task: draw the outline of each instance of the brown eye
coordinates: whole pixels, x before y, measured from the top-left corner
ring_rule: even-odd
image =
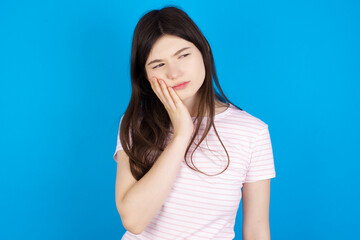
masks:
[[[184,54],[179,57],[185,57],[191,54]]]
[[[154,67],[152,68],[154,69],[160,67],[164,65],[162,62],[161,64],[157,65]]]

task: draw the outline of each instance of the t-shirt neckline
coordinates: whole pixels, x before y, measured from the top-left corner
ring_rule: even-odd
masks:
[[[230,110],[231,111],[230,109],[234,106],[230,103],[228,103],[228,107],[222,112],[219,113],[214,116],[214,120],[217,119],[222,118],[229,114]],[[192,119],[194,119],[197,117],[192,117]],[[207,116],[203,117],[206,118],[207,118]]]

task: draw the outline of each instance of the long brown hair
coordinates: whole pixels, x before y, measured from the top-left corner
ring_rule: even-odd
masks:
[[[194,152],[205,138],[212,126],[213,127],[228,157],[228,163],[225,169],[216,175],[220,174],[228,168],[230,159],[228,153],[217,132],[214,124],[215,106],[215,98],[223,103],[231,103],[224,94],[217,79],[213,57],[210,45],[197,26],[185,12],[176,7],[170,6],[157,10],[153,10],[145,14],[139,21],[136,26],[133,36],[131,58],[131,76],[132,92],[129,104],[121,120],[120,133],[120,141],[126,154],[129,156],[131,172],[135,179],[140,180],[151,168],[156,160],[166,147],[166,141],[170,133],[170,127],[171,121],[165,108],[152,89],[149,82],[146,77],[145,63],[154,44],[159,38],[165,34],[177,36],[193,43],[200,51],[202,55],[206,72],[204,82],[197,93],[200,98],[198,113],[196,119],[198,119],[193,136],[188,146],[184,156],[186,164],[192,169],[209,176],[195,167],[195,169],[188,164],[186,160],[186,156],[192,143],[193,143],[205,114],[209,113],[206,124],[205,130],[199,142],[191,155],[191,161],[193,164],[192,157]],[[221,93],[214,91],[213,81]],[[233,104],[237,109],[242,109]]]

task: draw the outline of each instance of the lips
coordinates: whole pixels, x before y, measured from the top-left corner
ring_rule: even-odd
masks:
[[[191,81],[185,81],[187,82],[183,82],[172,87],[172,88],[177,89],[181,89],[187,86],[187,84]]]

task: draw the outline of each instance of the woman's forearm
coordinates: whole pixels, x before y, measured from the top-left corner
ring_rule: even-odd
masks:
[[[120,203],[123,210],[124,219],[126,219],[126,224],[133,234],[140,234],[148,224],[152,218],[160,209],[167,197],[170,191],[182,161],[189,142],[189,137],[173,137],[152,167],[145,175],[128,190],[121,203]]]

